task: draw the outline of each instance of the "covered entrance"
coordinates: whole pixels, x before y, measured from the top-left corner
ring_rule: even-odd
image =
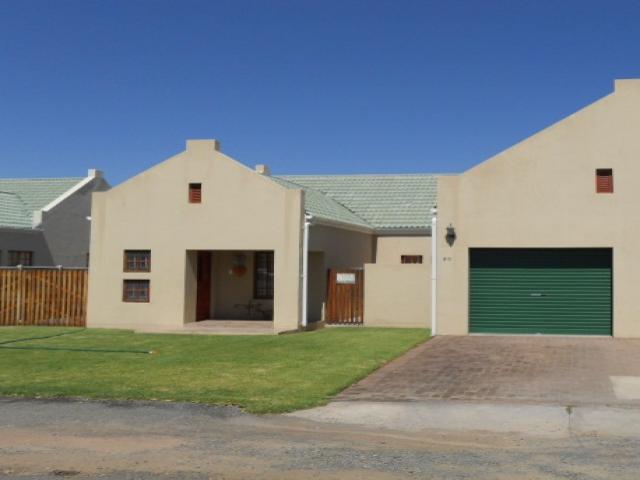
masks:
[[[607,248],[589,249],[503,249],[470,249],[470,278],[469,333],[573,334],[580,335],[612,335],[612,250]]]
[[[274,251],[226,251],[212,250],[191,252],[196,256],[196,299],[195,318],[196,322],[211,321],[248,321],[269,322],[273,321],[274,275]]]

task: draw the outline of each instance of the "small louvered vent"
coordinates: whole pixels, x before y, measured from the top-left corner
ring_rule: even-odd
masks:
[[[613,193],[613,169],[596,169],[596,193]]]

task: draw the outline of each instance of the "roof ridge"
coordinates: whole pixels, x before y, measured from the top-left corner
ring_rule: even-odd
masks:
[[[75,179],[81,180],[87,177],[81,176],[70,176],[68,177],[0,177],[0,181],[40,181],[63,180],[77,180]]]
[[[304,191],[307,190],[311,190],[327,198],[333,202],[339,205],[363,222],[363,223],[371,228],[373,228],[369,221],[368,221],[338,200],[326,193],[316,188],[305,186],[289,180],[276,176],[278,178],[298,187]]]
[[[416,172],[414,173],[362,173],[340,174],[292,174],[272,175],[275,177],[401,177],[399,176],[406,177],[412,176],[417,177],[435,177],[445,175],[457,175],[450,173],[420,173]]]

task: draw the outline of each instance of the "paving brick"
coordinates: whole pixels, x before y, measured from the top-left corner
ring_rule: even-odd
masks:
[[[445,399],[473,401],[478,400],[535,403],[552,403],[578,405],[600,404],[623,405],[640,405],[640,401],[616,397],[610,378],[617,376],[640,377],[640,340],[584,337],[472,336],[443,336],[437,337],[406,354],[340,394],[337,400],[393,401]]]

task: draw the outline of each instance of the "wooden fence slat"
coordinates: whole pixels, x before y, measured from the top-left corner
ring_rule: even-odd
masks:
[[[331,269],[328,271],[327,294],[327,301],[325,309],[325,320],[327,324],[338,324],[355,325],[362,324],[364,320],[363,303],[364,285],[364,273],[362,269]],[[338,283],[337,276],[342,273],[351,274],[355,274],[355,283]]]
[[[33,325],[86,326],[86,312],[88,273],[86,269],[10,268],[0,268],[0,325]]]

